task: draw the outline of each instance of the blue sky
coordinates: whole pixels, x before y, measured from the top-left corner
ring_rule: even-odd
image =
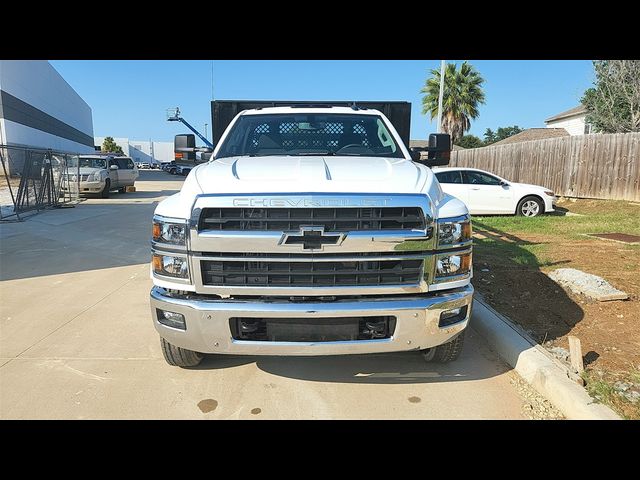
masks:
[[[166,108],[179,106],[185,119],[204,133],[204,124],[208,123],[208,137],[211,138],[210,102],[212,94],[212,61],[169,61],[92,61],[66,60],[50,62],[93,109],[94,135],[127,137],[140,140],[172,141],[175,134],[186,133],[187,129],[179,123],[166,121]],[[439,60],[391,61],[246,61],[215,60],[213,64],[213,91],[216,99],[305,100],[399,100],[412,102],[411,139],[424,139],[436,128],[421,111],[421,89],[430,69],[439,67]],[[516,124],[523,128],[543,127],[545,118],[578,105],[580,97],[593,81],[591,61],[487,60],[471,61],[485,79],[486,104],[480,107],[480,115],[472,124],[470,132],[481,137],[485,129]]]

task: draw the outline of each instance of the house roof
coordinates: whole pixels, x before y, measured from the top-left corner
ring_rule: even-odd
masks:
[[[409,146],[410,148],[414,147],[425,148],[429,146],[429,144],[428,140],[410,140],[410,144]],[[459,150],[464,149],[464,148],[457,145],[453,145],[453,150]]]
[[[503,140],[494,143],[488,146],[509,144],[535,140],[539,140],[549,138],[569,136],[569,133],[563,128],[530,128],[511,136]]]
[[[569,117],[587,113],[586,112],[586,108],[584,105],[580,105],[573,108],[555,115],[545,120],[545,123],[547,123],[563,119]]]

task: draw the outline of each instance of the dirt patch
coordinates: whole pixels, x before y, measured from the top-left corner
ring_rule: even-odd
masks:
[[[492,225],[493,219],[485,216],[475,224],[474,285],[492,307],[523,326],[539,343],[550,349],[557,347],[568,349],[567,335],[575,335],[581,340],[587,374],[611,385],[618,381],[628,381],[640,371],[640,263],[640,247],[565,233],[560,229],[549,229],[549,233],[530,232],[526,223],[521,229],[517,223],[511,224],[508,233]],[[604,278],[615,287],[628,293],[630,298],[624,301],[598,302],[565,290],[545,274],[560,267],[575,268]],[[616,408],[628,418],[640,418],[640,409],[634,405],[627,409]],[[594,219],[586,215],[584,220],[593,223]],[[585,205],[577,201],[578,206],[585,210]]]
[[[640,243],[640,236],[636,235],[632,235],[619,233],[604,233],[602,234],[591,234],[591,236],[611,240],[627,243],[636,244]]]

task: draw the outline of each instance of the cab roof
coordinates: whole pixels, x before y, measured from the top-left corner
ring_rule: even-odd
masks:
[[[293,106],[267,107],[245,110],[240,113],[240,115],[289,114],[312,113],[364,115],[381,115],[380,111],[373,109],[368,109],[360,107],[356,108],[340,106],[315,106],[299,106],[301,107]]]

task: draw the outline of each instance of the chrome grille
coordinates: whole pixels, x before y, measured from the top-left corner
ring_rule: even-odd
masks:
[[[221,260],[201,260],[201,272],[203,285],[210,286],[304,287],[323,286],[329,287],[350,286],[414,285],[420,283],[423,270],[423,259],[395,260],[359,261],[325,261],[321,262],[305,261],[269,261],[265,260],[249,261]]]
[[[200,216],[198,229],[202,231],[210,230],[219,231],[297,231],[302,226],[310,225],[323,227],[325,232],[339,232],[377,230],[408,230],[425,228],[425,218],[421,208],[417,207],[398,207],[346,208],[203,208]]]

